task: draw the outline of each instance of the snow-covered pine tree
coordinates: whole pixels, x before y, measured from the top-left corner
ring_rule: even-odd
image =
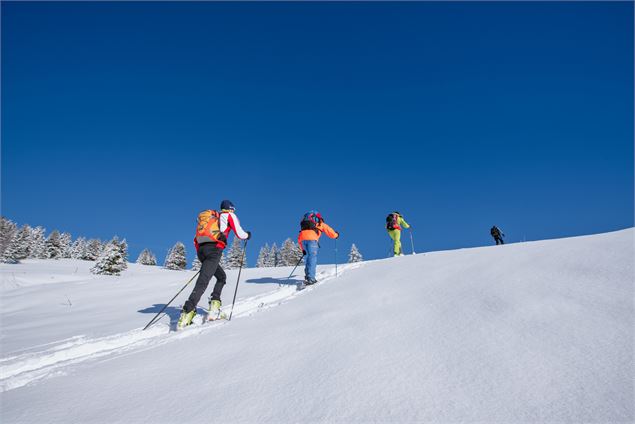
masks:
[[[280,256],[280,249],[278,249],[278,245],[275,243],[271,246],[271,250],[269,252],[269,258],[267,258],[267,263],[269,264],[268,266],[272,267],[281,266],[283,266],[279,264],[281,263]]]
[[[233,241],[229,250],[227,253],[227,261],[228,269],[236,269],[241,267],[241,263],[243,256],[243,250],[241,240],[236,237],[234,237]],[[242,266],[246,268],[247,266],[246,261],[246,257],[245,260],[242,264]]]
[[[289,237],[284,242],[280,250],[281,264],[277,266],[296,266],[302,257],[302,252],[297,244],[293,242]]]
[[[119,275],[126,267],[126,261],[122,254],[121,244],[116,236],[102,249],[101,253],[97,259],[95,265],[90,269],[90,273],[104,275]]]
[[[104,246],[100,239],[89,239],[82,259],[91,261],[96,260],[100,256]]]
[[[155,265],[157,264],[155,255],[148,249],[146,247],[140,254],[136,262],[137,264],[148,265]]]
[[[4,250],[4,251],[0,257],[0,262],[5,263],[12,264],[16,264],[20,262],[20,256],[19,251],[21,243],[20,238],[21,232],[16,232],[8,246]]]
[[[86,253],[85,252],[87,247],[87,243],[84,237],[78,237],[72,245],[70,250],[71,252],[71,258],[74,259],[83,259]]]
[[[128,269],[128,245],[126,240],[125,238],[120,242],[118,243],[124,262],[124,269]]]
[[[17,232],[17,224],[10,220],[0,215],[0,257],[4,252],[13,242],[14,237]]]
[[[30,242],[29,249],[29,258],[38,259],[47,259],[47,250],[45,234],[45,229],[40,226],[31,229],[31,234],[29,238]]]
[[[46,255],[48,259],[59,259],[62,254],[62,247],[60,238],[61,236],[58,230],[54,230],[49,236],[46,240]]]
[[[71,234],[67,232],[65,232],[60,235],[61,252],[62,250],[61,257],[64,258],[71,258],[71,254],[72,238]]]
[[[222,268],[226,270],[230,269],[228,265],[227,255],[225,251],[222,252],[221,258],[219,263]]]
[[[169,251],[164,263],[164,267],[167,269],[176,270],[184,270],[186,267],[186,250],[184,244],[181,242],[177,242]]]
[[[362,255],[359,251],[355,244],[352,244],[351,249],[349,253],[348,262],[351,263],[364,261]]]
[[[192,260],[191,270],[194,271],[199,271],[202,265],[197,255],[195,255],[193,262]]]
[[[267,260],[270,253],[270,248],[268,244],[266,244],[260,249],[259,254],[257,260],[256,267],[260,268],[268,266],[267,265]]]
[[[16,263],[23,259],[29,258],[30,240],[32,228],[26,224],[16,232],[11,243],[0,256],[3,262],[10,263]]]

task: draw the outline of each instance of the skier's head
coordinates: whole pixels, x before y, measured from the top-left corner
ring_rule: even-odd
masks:
[[[220,208],[222,210],[226,210],[233,211],[235,210],[235,206],[234,205],[231,201],[227,200],[223,200],[221,203]]]
[[[400,216],[401,215],[398,211],[394,211],[393,213]]]

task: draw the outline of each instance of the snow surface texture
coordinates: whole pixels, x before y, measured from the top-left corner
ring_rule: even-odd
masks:
[[[200,322],[180,332],[173,332],[179,309],[193,287],[187,287],[157,323],[146,331],[140,330],[194,273],[133,264],[119,277],[90,275],[91,262],[26,260],[22,265],[2,265],[0,393],[2,423],[29,422],[224,422],[632,422],[634,393],[633,338],[634,312],[633,229],[600,235],[422,254],[340,266],[338,279],[332,266],[319,267],[320,284],[298,292],[294,285],[303,275],[301,268],[287,281],[291,268],[246,269],[243,273],[232,321]],[[228,283],[223,293],[224,309],[228,313],[238,272],[228,271]],[[198,312],[207,304],[203,297]]]

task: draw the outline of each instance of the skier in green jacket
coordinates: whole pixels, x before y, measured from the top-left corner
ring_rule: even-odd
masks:
[[[410,226],[403,218],[399,212],[395,211],[387,216],[386,221],[386,228],[390,237],[394,241],[393,250],[394,256],[403,256],[402,248],[400,239],[401,237],[401,232],[402,228],[410,228]]]

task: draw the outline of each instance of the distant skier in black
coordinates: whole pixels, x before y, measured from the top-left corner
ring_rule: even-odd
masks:
[[[504,244],[504,242],[503,238],[505,235],[498,227],[494,225],[491,229],[490,232],[496,243],[497,244],[495,245]]]

